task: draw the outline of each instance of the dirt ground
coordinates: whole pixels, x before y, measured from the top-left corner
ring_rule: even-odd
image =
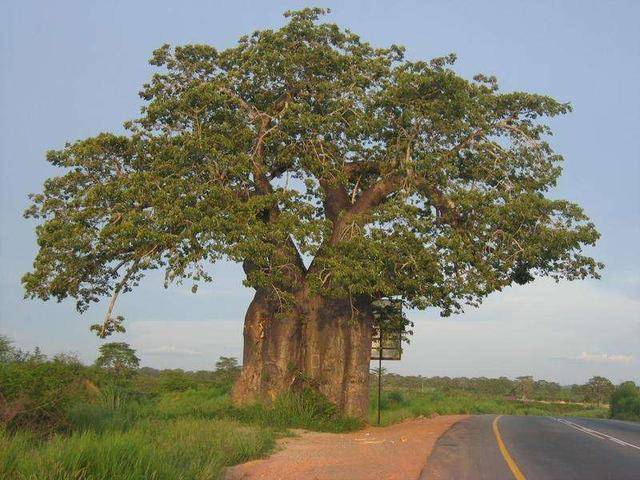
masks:
[[[467,417],[465,414],[455,416],[441,416],[429,419],[425,418],[413,419],[386,427],[368,427],[361,431],[344,434],[323,433],[300,431],[296,437],[279,440],[280,450],[267,458],[249,462],[229,468],[224,480],[414,480],[418,478],[437,439],[455,423]]]

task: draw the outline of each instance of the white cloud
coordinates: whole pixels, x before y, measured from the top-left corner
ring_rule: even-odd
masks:
[[[634,357],[633,355],[609,354],[608,353],[594,354],[585,352],[581,352],[581,354],[577,356],[573,357],[560,357],[559,360],[567,360],[583,362],[602,363],[616,363],[629,364],[633,361]]]
[[[161,368],[212,369],[218,356],[233,356],[241,359],[242,347],[242,331],[243,325],[241,320],[213,320],[160,321],[156,320],[136,321],[131,323],[127,330],[127,340],[140,354],[143,364]]]
[[[202,353],[191,349],[185,348],[179,348],[173,345],[163,345],[158,347],[152,348],[148,348],[141,351],[141,353],[146,354],[154,355],[155,354],[163,354],[186,355],[202,355]]]

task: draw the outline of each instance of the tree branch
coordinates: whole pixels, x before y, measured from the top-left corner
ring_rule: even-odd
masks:
[[[366,213],[379,204],[391,193],[400,187],[403,175],[399,173],[395,173],[388,176],[371,186],[361,194],[349,210],[349,214],[359,214]]]

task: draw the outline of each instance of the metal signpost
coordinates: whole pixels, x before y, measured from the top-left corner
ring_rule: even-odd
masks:
[[[387,318],[379,318],[374,315],[376,323],[373,328],[371,356],[371,360],[378,360],[378,390],[377,413],[377,424],[380,425],[381,417],[381,411],[380,407],[381,399],[381,386],[382,360],[400,360],[402,352],[402,332],[398,330],[389,330],[380,327],[386,323]],[[389,300],[380,300],[376,303],[381,306],[381,310],[395,310],[395,315],[402,315],[402,307],[400,303]]]

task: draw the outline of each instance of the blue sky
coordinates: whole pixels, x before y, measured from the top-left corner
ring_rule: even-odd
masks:
[[[5,0],[0,8],[0,332],[13,338],[21,348],[43,347],[44,352],[75,351],[86,361],[94,361],[99,342],[87,329],[104,315],[105,304],[97,305],[80,317],[70,301],[59,304],[24,300],[19,279],[30,267],[36,249],[33,222],[22,219],[28,193],[38,191],[44,179],[55,172],[44,160],[44,151],[104,131],[121,131],[123,121],[137,116],[141,103],[136,93],[153,72],[147,62],[152,50],[163,44],[208,43],[220,48],[232,46],[238,37],[255,29],[281,26],[283,10],[313,5],[331,7],[330,20],[349,28],[379,47],[394,43],[406,45],[408,57],[425,59],[453,52],[458,55],[457,71],[468,78],[479,72],[497,75],[503,90],[521,90],[547,94],[574,105],[574,113],[553,121],[555,148],[566,157],[564,175],[553,195],[579,202],[599,227],[603,238],[591,253],[607,265],[602,281],[558,284],[544,280],[491,296],[481,308],[450,319],[440,319],[435,311],[408,312],[416,324],[415,335],[401,362],[389,363],[391,371],[428,375],[511,376],[530,374],[563,382],[582,382],[595,373],[617,380],[640,380],[640,196],[640,87],[640,1],[381,1],[309,2],[287,1],[56,1]],[[242,318],[253,293],[241,285],[241,270],[237,265],[221,264],[215,267],[215,282],[191,295],[188,286],[163,289],[159,276],[148,277],[137,291],[123,298],[115,310],[128,318],[128,333],[113,338],[127,341],[137,348],[145,364],[160,367],[211,368],[219,355],[241,356]]]

